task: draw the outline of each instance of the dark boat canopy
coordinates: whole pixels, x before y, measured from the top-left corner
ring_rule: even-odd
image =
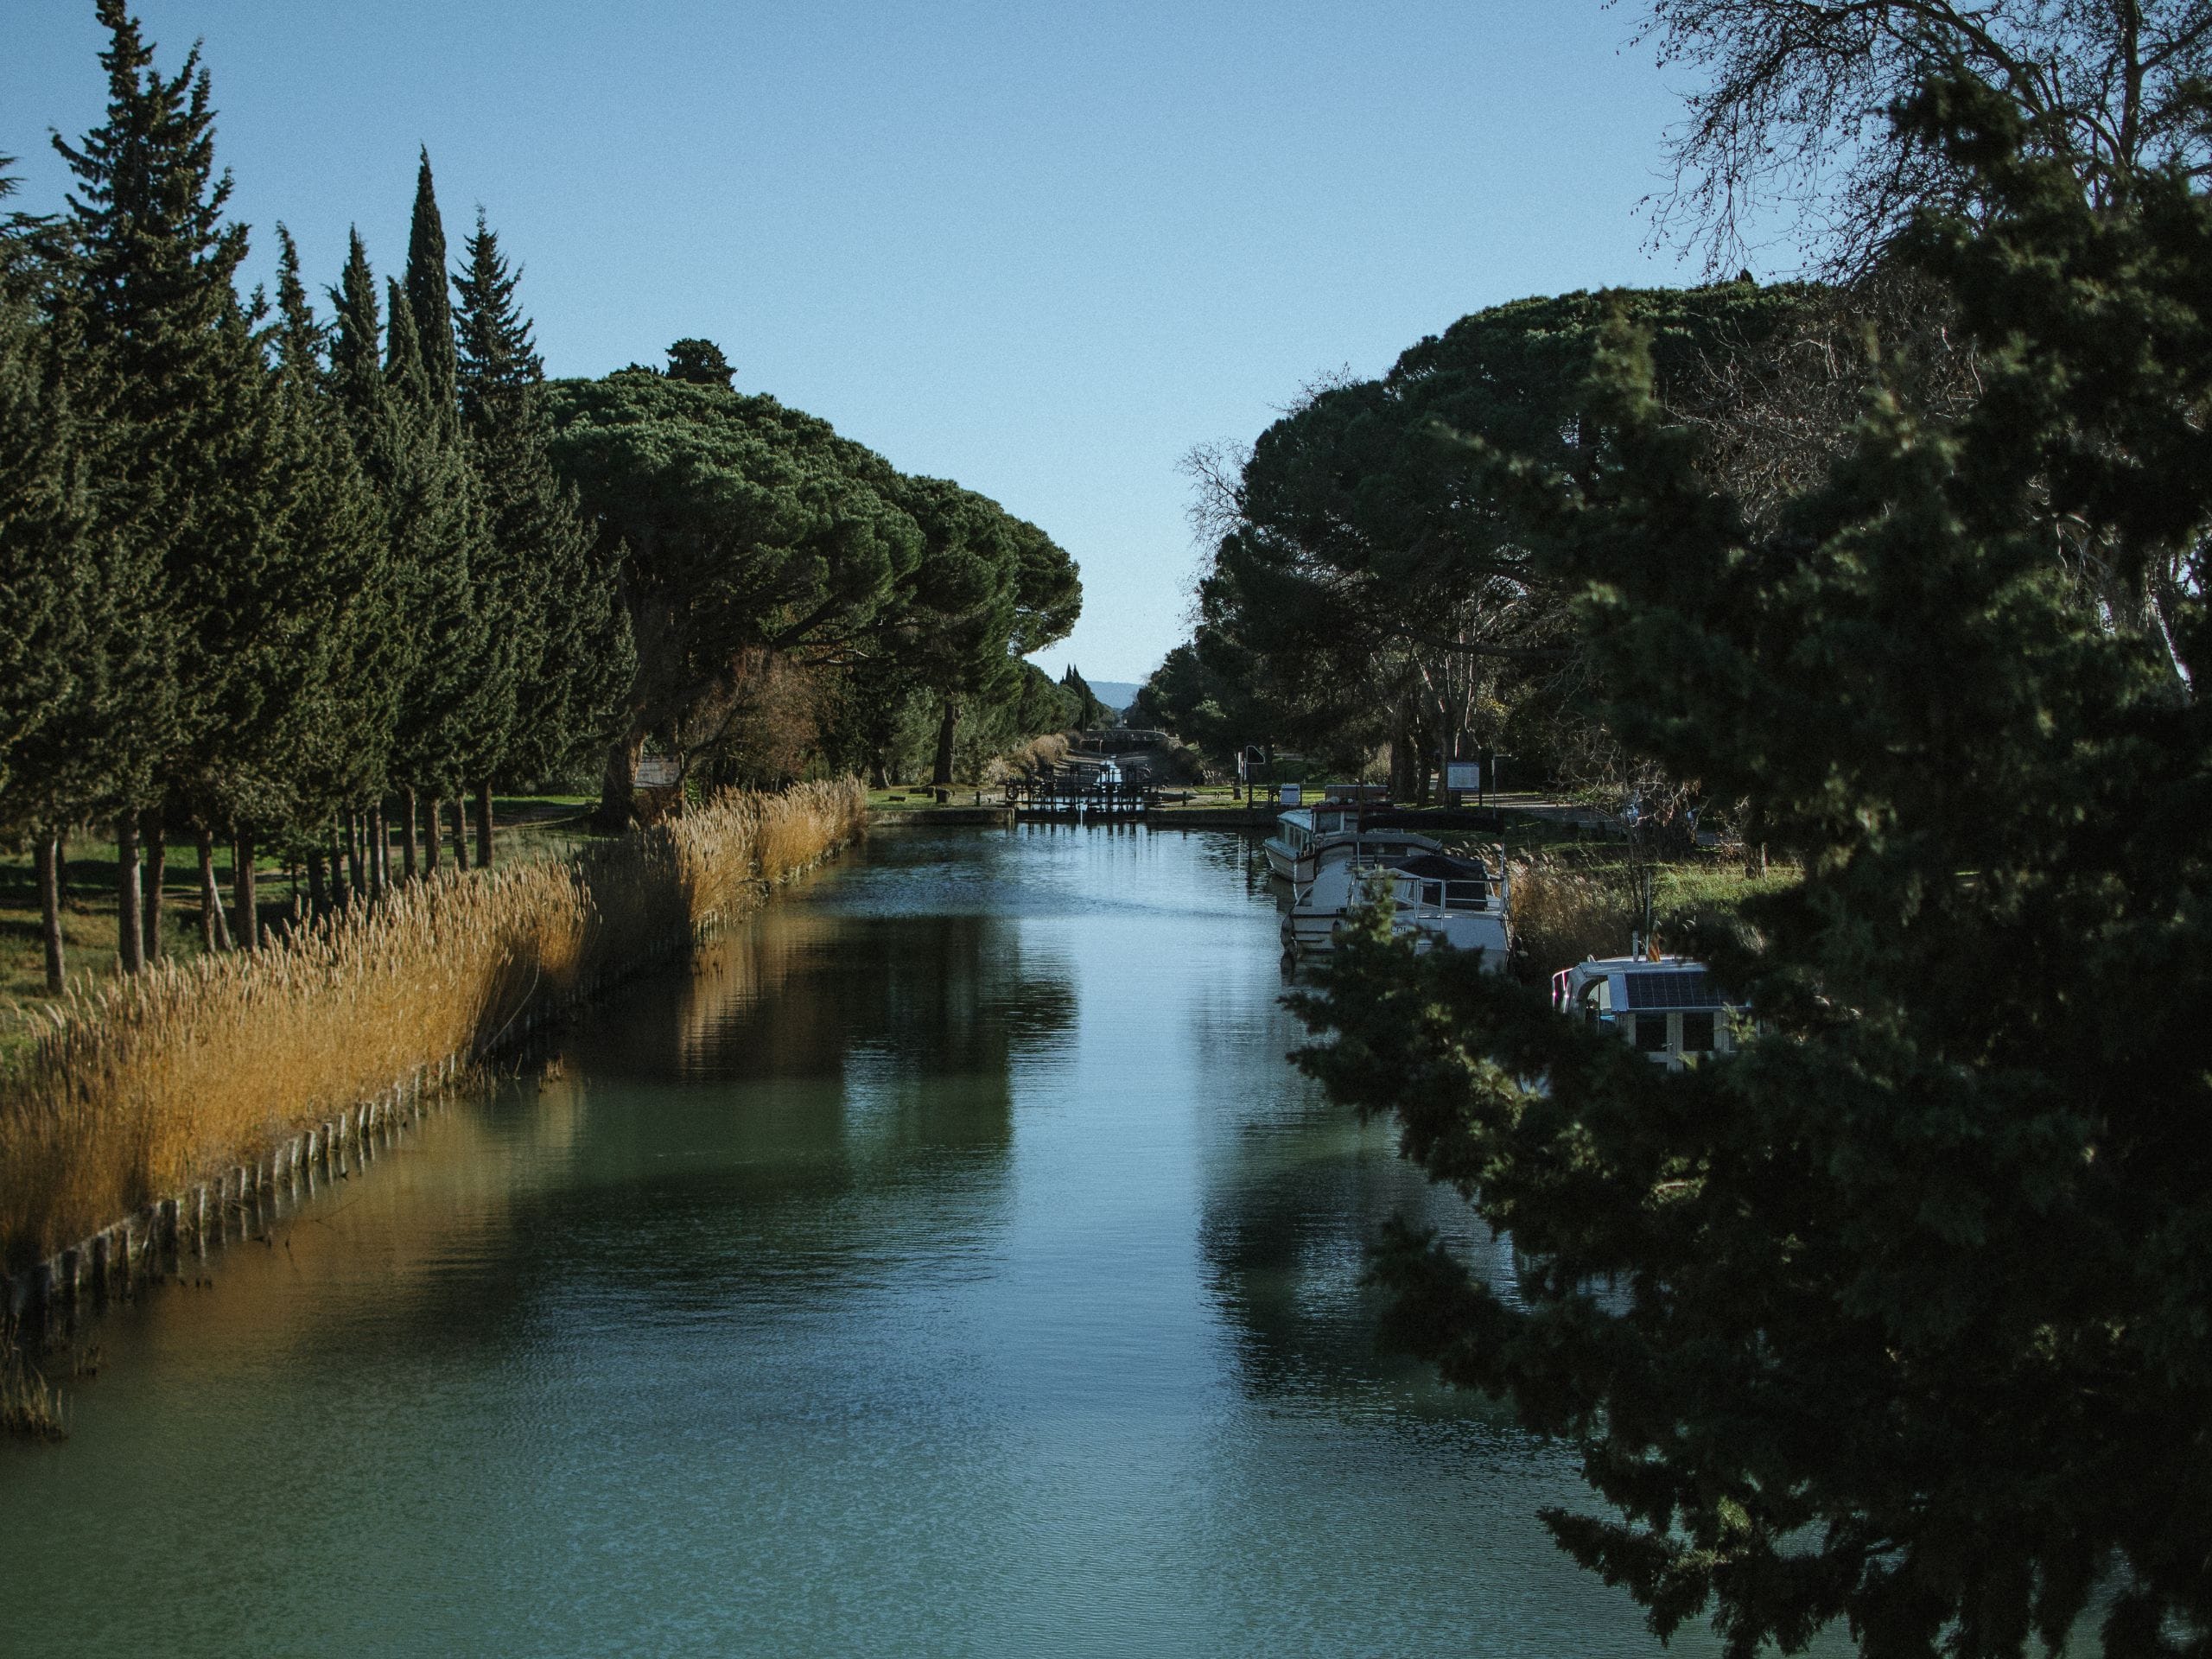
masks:
[[[1392,868],[1405,874],[1432,880],[1481,880],[1490,879],[1491,873],[1482,863],[1440,854],[1425,853],[1393,862]]]

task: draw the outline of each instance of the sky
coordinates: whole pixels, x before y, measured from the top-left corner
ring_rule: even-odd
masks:
[[[273,273],[274,221],[290,226],[317,289],[336,278],[349,226],[359,226],[380,275],[402,264],[418,149],[427,146],[454,247],[480,206],[515,259],[550,373],[588,376],[645,361],[684,335],[715,339],[738,368],[737,384],[823,416],[906,471],[953,478],[1046,529],[1080,563],[1086,598],[1075,633],[1035,660],[1102,680],[1141,681],[1185,634],[1198,548],[1181,461],[1198,444],[1249,442],[1312,383],[1345,370],[1368,376],[1470,310],[1538,293],[1694,280],[1695,267],[1652,245],[1640,201],[1663,184],[1663,139],[1681,104],[1648,46],[1632,47],[1638,0],[1503,0],[1039,4],[635,0],[385,0],[378,5],[140,0],[138,13],[169,70],[197,38],[213,76],[219,161],[234,174],[233,213],[257,228],[251,276]],[[20,207],[57,209],[68,181],[47,134],[76,137],[100,118],[105,92],[92,0],[10,0],[0,35],[0,153],[19,156]]]

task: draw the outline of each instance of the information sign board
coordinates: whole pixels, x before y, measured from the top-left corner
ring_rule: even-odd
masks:
[[[1478,791],[1481,787],[1479,763],[1475,761],[1455,761],[1447,763],[1446,788],[1453,791]]]

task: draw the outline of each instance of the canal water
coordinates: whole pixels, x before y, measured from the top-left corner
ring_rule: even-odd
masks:
[[[76,1389],[66,1446],[0,1445],[0,1654],[1601,1655],[1657,1653],[1631,1603],[1567,1563],[1535,1519],[1541,1506],[1585,1502],[1568,1452],[1374,1351],[1362,1249],[1392,1212],[1427,1217],[1502,1279],[1510,1255],[1290,1069],[1274,898],[1249,844],[1228,835],[1041,828],[882,834],[677,972],[635,983],[564,1039],[559,1071],[447,1112],[256,1240],[100,1321],[101,1372]],[[1674,1653],[1713,1651],[1702,1629],[1677,1637]]]

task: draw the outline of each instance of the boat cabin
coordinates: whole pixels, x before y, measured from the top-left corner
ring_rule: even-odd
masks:
[[[1274,833],[1266,840],[1263,849],[1272,874],[1297,886],[1313,881],[1320,865],[1344,857],[1368,862],[1393,862],[1425,853],[1441,853],[1440,844],[1433,838],[1411,830],[1362,829],[1362,809],[1357,802],[1326,802],[1281,812]]]
[[[1509,880],[1502,856],[1495,870],[1478,858],[1459,857],[1432,849],[1433,845],[1385,860],[1367,854],[1324,859],[1313,880],[1296,889],[1282,925],[1286,948],[1299,955],[1332,952],[1338,929],[1368,900],[1370,879],[1387,879],[1394,899],[1393,931],[1413,938],[1415,950],[1482,950],[1486,969],[1503,972],[1510,955]]]
[[[1490,909],[1493,875],[1484,863],[1441,853],[1425,852],[1390,861],[1397,872],[1394,884],[1399,902],[1430,911],[1485,911]]]
[[[1597,1026],[1610,1028],[1656,1063],[1675,1071],[1735,1050],[1729,1015],[1738,1011],[1720,998],[1704,964],[1676,957],[1657,959],[1630,956],[1603,959],[1590,958],[1552,976],[1554,1007]]]

